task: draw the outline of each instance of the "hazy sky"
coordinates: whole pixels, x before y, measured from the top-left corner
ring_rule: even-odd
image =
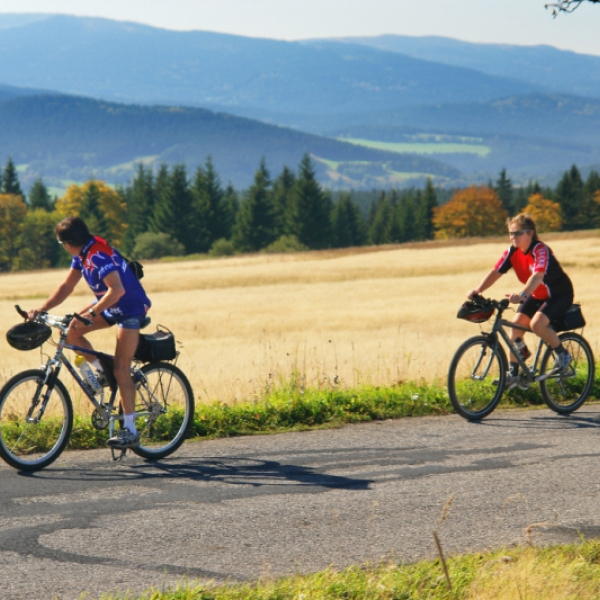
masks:
[[[600,6],[585,2],[572,14],[562,14],[555,18],[544,7],[549,0],[1,0],[0,13],[40,12],[95,16],[121,20],[134,21],[168,29],[185,30],[196,29],[250,36],[290,40],[318,37],[367,36],[383,34],[422,35],[437,35],[475,42],[500,43],[527,45],[546,44],[579,52],[600,55]]]

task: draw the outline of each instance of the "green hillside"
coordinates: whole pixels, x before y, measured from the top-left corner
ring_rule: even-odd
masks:
[[[400,180],[430,176],[442,181],[459,177],[458,170],[426,156],[405,155],[367,148],[252,120],[196,108],[126,105],[70,96],[46,95],[21,97],[0,102],[0,146],[6,156],[10,155],[20,167],[20,177],[25,184],[36,176],[42,176],[49,185],[56,185],[65,180],[83,180],[92,175],[114,183],[130,181],[137,161],[152,165],[184,163],[193,169],[210,155],[223,180],[239,188],[249,185],[262,157],[273,172],[279,172],[285,165],[296,167],[305,152],[309,152],[320,166],[319,177],[327,184],[360,188],[377,184],[385,186]]]

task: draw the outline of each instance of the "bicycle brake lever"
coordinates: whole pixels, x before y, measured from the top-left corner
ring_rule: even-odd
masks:
[[[28,313],[22,309],[21,308],[19,305],[15,305],[15,308],[19,315],[25,319],[26,320],[28,320]]]
[[[93,323],[93,321],[86,318],[76,313],[72,313],[74,317],[85,325],[87,326],[91,326]]]

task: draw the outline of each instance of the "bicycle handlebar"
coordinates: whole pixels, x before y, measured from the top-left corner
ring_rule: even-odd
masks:
[[[35,316],[33,320],[43,323],[49,326],[58,328],[66,331],[73,319],[77,319],[86,326],[91,326],[94,322],[76,313],[67,314],[63,317],[55,316],[51,315],[46,312],[40,312]],[[15,308],[18,314],[27,320],[29,320],[28,313],[22,309],[19,305],[15,305]]]
[[[485,307],[489,308],[490,307],[503,311],[509,306],[509,302],[508,298],[504,298],[501,300],[497,300],[489,298],[486,298],[481,295],[476,295],[472,297],[471,301],[478,306]]]

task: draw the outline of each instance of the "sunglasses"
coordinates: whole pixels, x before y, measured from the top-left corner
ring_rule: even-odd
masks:
[[[514,231],[509,231],[509,237],[519,237],[525,233],[527,233],[531,231],[532,230],[518,230]]]

